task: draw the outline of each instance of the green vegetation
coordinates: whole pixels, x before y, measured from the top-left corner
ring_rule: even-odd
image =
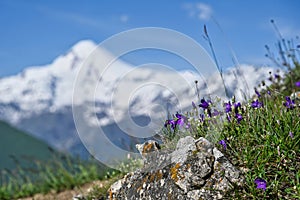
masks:
[[[92,181],[106,179],[116,176],[119,172],[106,168],[95,160],[92,159],[84,161],[55,151],[49,147],[43,142],[30,136],[27,134],[12,127],[6,123],[0,121],[1,146],[0,159],[0,199],[15,199],[33,195],[37,193],[46,193],[50,191],[54,191],[58,192],[66,189],[70,189]]]
[[[300,99],[300,95],[291,95],[300,90],[300,81],[299,46],[295,47],[292,41],[287,41],[280,37],[278,44],[279,55],[272,54],[270,48],[267,47],[268,52],[267,56],[274,60],[285,72],[284,76],[270,73],[270,80],[263,81],[255,90],[256,95],[247,102],[237,102],[234,97],[229,101],[224,102],[219,99],[202,99],[197,104],[193,103],[193,107],[192,111],[184,114],[177,113],[173,118],[166,121],[164,129],[162,133],[165,137],[165,140],[172,143],[180,137],[189,134],[196,138],[205,137],[215,144],[216,147],[222,150],[226,157],[237,167],[243,171],[246,179],[244,187],[235,187],[226,197],[226,199],[300,199]]]
[[[37,159],[43,159],[45,160],[52,156],[53,151],[47,144],[21,131],[14,128],[8,124],[0,121],[0,139],[1,137],[0,144],[1,148],[0,155],[0,169],[8,168],[9,169],[16,167],[16,162],[21,162],[26,158],[22,158],[25,156],[28,158],[33,157]],[[24,163],[17,163],[20,165],[26,164]]]
[[[161,134],[164,136],[164,145],[168,148],[173,147],[178,139],[187,135],[191,135],[195,138],[204,137],[211,141],[220,149],[230,161],[244,173],[246,183],[241,187],[236,187],[224,198],[229,199],[300,199],[300,95],[292,95],[300,90],[300,79],[299,46],[293,46],[293,41],[287,41],[280,37],[278,44],[279,55],[272,54],[270,48],[266,46],[268,57],[285,70],[284,76],[270,73],[270,79],[262,82],[255,90],[256,95],[247,102],[237,102],[234,97],[229,101],[224,102],[220,99],[202,99],[198,102],[192,104],[192,110],[184,114],[177,113],[173,118],[167,120]],[[119,171],[110,170],[100,165],[94,160],[84,161],[54,152],[45,145],[13,129],[4,123],[0,123],[1,137],[1,148],[0,157],[6,160],[0,161],[0,165],[6,168],[1,171],[0,182],[0,199],[15,199],[21,197],[30,196],[37,193],[46,193],[52,190],[59,191],[72,188],[94,180],[108,180],[104,187],[95,186],[85,199],[105,198],[109,186],[121,175]],[[137,160],[122,164],[122,171],[134,170],[140,164]],[[30,148],[25,146],[24,141],[30,141]],[[30,155],[30,157],[22,157],[23,154]],[[13,161],[6,161],[10,157]],[[15,147],[10,149],[12,143]],[[17,167],[12,168],[13,164]]]
[[[31,164],[30,167],[18,166],[13,170],[6,169],[1,171],[1,176],[0,199],[14,199],[22,197],[31,196],[38,193],[47,193],[51,191],[59,192],[68,189],[72,189],[78,186],[97,180],[101,180],[108,179],[117,175],[119,172],[107,169],[94,160],[84,161],[77,159],[73,159],[67,156],[53,156],[47,161],[43,161],[30,159]]]

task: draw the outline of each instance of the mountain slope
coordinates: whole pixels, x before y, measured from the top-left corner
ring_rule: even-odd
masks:
[[[27,158],[45,160],[49,159],[53,155],[54,151],[49,149],[49,147],[46,143],[31,136],[26,133],[15,128],[4,122],[0,121],[0,139],[1,137],[0,144],[1,148],[0,155],[0,169],[8,168],[9,169],[16,167],[16,164],[12,158],[16,158],[21,165],[25,160]],[[28,160],[25,161],[28,162]]]
[[[107,50],[99,48],[91,41],[81,41],[76,44],[65,54],[60,56],[49,65],[37,67],[29,67],[21,73],[13,76],[0,79],[0,118],[33,135],[60,150],[67,151],[84,156],[88,155],[85,148],[87,146],[90,152],[101,152],[102,160],[109,160],[113,155],[118,157],[119,153],[113,154],[112,144],[124,150],[135,149],[133,144],[141,142],[154,133],[156,128],[162,126],[167,114],[190,109],[192,101],[198,102],[194,81],[198,80],[198,86],[201,96],[217,95],[224,98],[224,86],[218,73],[213,74],[209,77],[203,77],[195,72],[187,71],[176,71],[160,68],[156,66],[140,67],[135,67],[118,59],[113,61],[107,68],[106,63],[114,58]],[[253,87],[257,85],[260,81],[267,78],[269,71],[276,71],[271,68],[256,68],[252,66],[241,66],[241,69],[233,68],[224,73],[225,84],[229,91],[230,95],[234,95],[239,99],[243,99],[244,93],[249,97],[254,93]]]

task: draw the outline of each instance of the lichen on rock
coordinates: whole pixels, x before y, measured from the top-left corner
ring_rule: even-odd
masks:
[[[145,143],[137,146],[144,160],[144,164],[143,168],[128,174],[121,180],[112,185],[109,191],[108,199],[113,200],[117,199],[124,200],[132,200],[143,199],[147,200],[154,199],[177,200],[196,199],[222,199],[225,193],[229,191],[236,185],[243,185],[244,178],[241,172],[232,165],[226,157],[207,140],[204,138],[195,139],[189,136],[178,140],[176,149],[172,152],[160,149],[159,144],[154,141],[148,141]]]

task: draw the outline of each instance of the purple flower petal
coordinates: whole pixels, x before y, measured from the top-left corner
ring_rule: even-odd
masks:
[[[299,81],[295,83],[296,88],[297,87],[300,87],[300,81]]]
[[[218,144],[221,144],[223,147],[225,151],[227,149],[227,145],[225,141],[226,140],[222,140],[218,142],[220,143]]]
[[[261,96],[261,95],[255,87],[255,92],[259,99]]]
[[[176,123],[177,125],[182,126],[184,124],[184,120],[185,119],[181,118],[177,120]]]
[[[185,121],[186,117],[178,113],[175,114],[177,115],[175,115],[177,119],[176,118],[175,124],[181,126],[185,123]]]
[[[200,121],[203,122],[204,122],[205,115],[204,114],[200,114]]]
[[[230,115],[227,114],[227,118],[228,122],[231,122],[231,118]]]
[[[241,104],[242,103],[238,102],[234,104],[235,109],[241,108]]]
[[[220,112],[218,110],[214,109],[212,115],[212,116],[216,116],[220,115]]]
[[[229,102],[224,104],[225,106],[225,112],[228,113],[232,111],[232,105],[230,101],[227,101]]]
[[[235,116],[235,117],[237,120],[239,124],[240,122],[243,118],[241,114],[237,113]]]
[[[253,108],[259,108],[263,106],[263,103],[258,101],[257,99],[256,101],[252,101],[251,106]]]
[[[182,117],[182,115],[178,113],[175,114],[176,118],[181,119]]]
[[[289,109],[293,109],[295,106],[295,101],[294,100],[290,100],[292,99],[288,96],[285,97],[286,101],[286,102],[283,103],[284,106]]]
[[[175,129],[176,124],[174,120],[173,119],[171,120],[166,120],[165,125],[163,126],[168,127],[166,126],[171,125],[172,129]]]
[[[192,102],[192,105],[195,110],[197,108],[194,102]]]
[[[189,124],[191,123],[187,123],[185,127],[187,129],[189,129],[191,125]]]
[[[256,188],[259,189],[267,190],[266,189],[267,184],[265,180],[260,178],[256,178],[255,181],[254,181],[257,186]]]
[[[203,108],[204,110],[209,108],[209,102],[207,101],[204,100],[206,99],[201,99],[201,104],[199,104],[199,107]]]

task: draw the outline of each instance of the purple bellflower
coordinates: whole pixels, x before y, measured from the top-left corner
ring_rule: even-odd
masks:
[[[182,115],[178,113],[175,115],[177,119],[176,122],[177,125],[182,126],[183,125],[185,121],[185,117]]]
[[[287,101],[282,104],[289,109],[293,109],[295,106],[295,101],[294,100],[290,100],[292,99],[288,96],[285,97],[286,100]]]
[[[240,122],[243,118],[241,114],[237,113],[235,116],[235,117],[237,120],[239,124]]]
[[[166,128],[169,124],[173,130],[174,128],[175,130],[176,124],[176,122],[172,119],[170,120],[166,120],[165,124],[164,125]]]
[[[223,147],[225,151],[227,149],[227,145],[225,141],[226,140],[220,140],[219,143],[219,145],[220,143]]]
[[[255,87],[255,92],[259,99],[261,96],[261,95],[257,89]]]
[[[239,102],[235,103],[234,104],[234,110],[237,116],[239,109],[241,109],[241,103]]]
[[[209,102],[204,99],[201,99],[201,104],[200,102],[199,107],[203,108],[205,110],[209,108]]]
[[[212,116],[210,107],[209,107],[211,103],[212,102],[208,100],[207,102],[204,98],[202,99],[201,100],[199,106],[200,107],[204,109],[202,110],[207,110],[208,116],[211,117]]]
[[[252,101],[251,106],[253,108],[261,108],[263,105],[263,103],[258,101],[258,98],[256,101]]]
[[[232,105],[230,101],[227,101],[229,102],[224,104],[225,108],[225,112],[228,113],[232,111]]]
[[[239,102],[235,103],[234,104],[235,109],[241,108],[241,103]]]
[[[217,116],[221,114],[218,110],[214,109],[212,115],[213,116]]]
[[[201,113],[199,116],[200,118],[200,122],[204,122],[205,116],[205,115]]]
[[[265,180],[260,178],[256,178],[255,181],[254,181],[257,186],[257,187],[255,188],[260,189],[266,190],[267,184]]]
[[[175,129],[178,124],[181,128],[182,124],[183,126],[186,120],[186,117],[178,113],[174,116],[177,118],[173,119],[170,119],[166,120],[164,125],[166,128],[169,124],[173,130],[174,129]]]

